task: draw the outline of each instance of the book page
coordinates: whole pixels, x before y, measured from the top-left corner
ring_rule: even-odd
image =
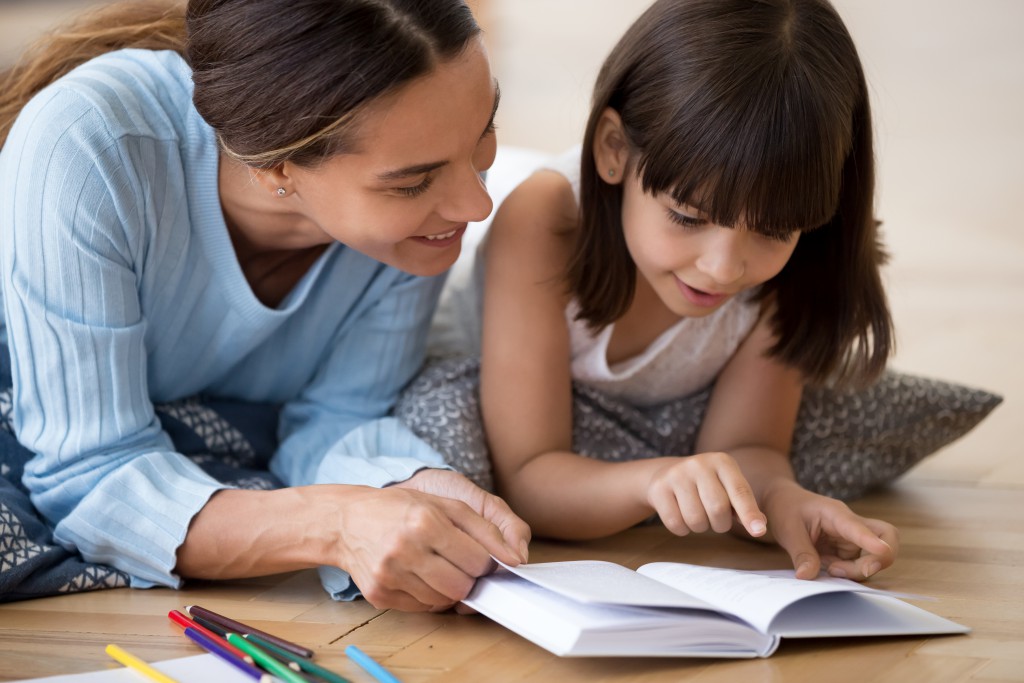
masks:
[[[778,638],[759,633],[743,622],[704,611],[678,610],[579,602],[507,571],[500,571],[479,579],[464,603],[491,619],[559,656],[652,656],[741,657],[767,656],[777,647]]]
[[[762,632],[767,633],[774,618],[786,607],[802,599],[817,595],[847,592],[875,592],[870,588],[849,580],[824,577],[814,580],[797,579],[793,571],[761,573],[665,562],[645,565],[636,571],[641,574],[702,599],[722,612],[734,615],[746,621]]]
[[[509,571],[538,585],[583,603],[692,609],[718,611],[711,604],[692,595],[637,573],[621,565],[603,561],[568,561],[566,562],[537,563],[505,568]]]

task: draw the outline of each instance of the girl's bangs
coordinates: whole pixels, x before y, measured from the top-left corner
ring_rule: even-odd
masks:
[[[849,108],[794,106],[796,99],[777,91],[767,97],[746,99],[744,108],[723,106],[686,108],[641,145],[637,171],[646,192],[670,194],[676,202],[692,206],[717,225],[741,226],[768,236],[784,236],[795,230],[811,230],[829,222],[837,210],[842,182],[843,166],[852,141]],[[830,117],[821,109],[833,109]]]

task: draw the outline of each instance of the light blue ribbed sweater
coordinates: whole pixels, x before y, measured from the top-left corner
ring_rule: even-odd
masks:
[[[213,132],[191,104],[192,81],[188,67],[176,53],[124,50],[91,60],[40,93],[23,109],[0,155],[0,257],[2,265],[3,335],[10,348],[14,378],[14,423],[19,440],[37,455],[26,467],[24,481],[40,511],[55,525],[55,539],[92,561],[110,564],[132,575],[132,586],[181,585],[172,569],[191,519],[221,485],[175,451],[154,414],[153,404],[203,392],[218,397],[284,404],[272,471],[288,484],[354,483],[378,486],[405,479],[424,466],[442,466],[441,457],[387,415],[402,387],[412,378],[422,361],[428,325],[444,279],[412,277],[338,244],[332,245],[276,310],[265,307],[252,293],[239,266],[223,219],[218,193],[218,150]],[[346,574],[324,570],[325,586],[336,595],[350,587]]]

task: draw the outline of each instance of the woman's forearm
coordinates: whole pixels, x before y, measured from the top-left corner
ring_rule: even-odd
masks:
[[[177,574],[187,578],[226,579],[265,575],[312,567],[327,563],[332,554],[332,543],[336,542],[337,515],[340,511],[328,505],[327,487],[296,487],[269,491],[223,490],[214,494],[203,509],[194,517],[185,540],[178,550]],[[332,488],[362,488],[337,486]]]

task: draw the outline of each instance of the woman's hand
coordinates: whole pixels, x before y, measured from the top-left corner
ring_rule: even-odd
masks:
[[[351,493],[341,502],[350,523],[344,524],[339,545],[342,555],[337,564],[348,572],[367,600],[376,607],[415,611],[447,609],[467,596],[477,578],[493,570],[491,555],[512,566],[526,561],[530,534],[528,526],[514,514],[501,499],[480,489],[459,474],[443,470],[423,470],[407,481],[384,489],[366,489],[356,496]]]
[[[710,529],[722,534],[733,527],[734,515],[752,537],[765,535],[767,519],[760,509],[750,486],[735,460],[728,453],[710,452],[684,457],[657,458],[656,463],[666,463],[656,469],[650,479],[646,493],[647,501],[670,531],[681,536],[692,532],[703,532]]]
[[[779,480],[764,497],[764,505],[775,539],[790,555],[798,578],[812,579],[818,576],[823,565],[831,576],[862,581],[894,563],[899,547],[898,532],[894,526],[884,521],[861,517],[840,501],[807,491],[793,481]]]
[[[463,502],[500,532],[500,535],[508,550],[504,552],[492,553],[499,559],[507,564],[514,566],[528,561],[528,546],[531,539],[531,532],[529,526],[515,514],[503,499],[482,489],[471,482],[464,476],[453,471],[438,469],[423,469],[407,480],[393,486],[397,488],[406,488]]]

